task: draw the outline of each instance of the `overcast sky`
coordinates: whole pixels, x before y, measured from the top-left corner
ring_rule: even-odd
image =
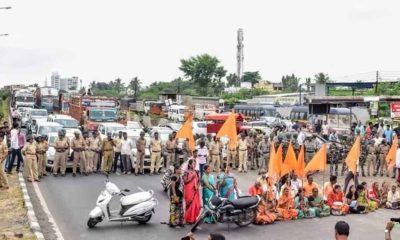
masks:
[[[136,75],[147,85],[155,81],[169,81],[183,74],[178,70],[180,59],[204,53],[215,55],[230,73],[236,70],[236,35],[238,27],[244,29],[244,71],[260,71],[263,79],[279,81],[282,75],[293,73],[301,77],[313,76],[317,72],[325,72],[333,77],[337,77],[378,70],[400,70],[400,13],[400,0],[337,0],[333,1],[317,0],[253,0],[249,1],[229,0],[109,0],[0,0],[0,6],[13,6],[12,10],[0,10],[0,33],[10,33],[9,37],[0,37],[0,86],[12,83],[36,83],[43,84],[46,78],[50,79],[51,73],[57,71],[63,76],[79,76],[87,84],[92,81],[109,81],[119,77],[126,82]]]

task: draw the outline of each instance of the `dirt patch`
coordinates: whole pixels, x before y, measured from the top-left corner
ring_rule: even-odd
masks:
[[[24,203],[22,191],[19,185],[18,177],[15,173],[12,175],[8,175],[10,189],[6,190],[0,190],[0,239],[19,239],[32,240],[36,238],[30,228],[26,208],[24,207]],[[23,234],[22,238],[9,237],[15,233]]]

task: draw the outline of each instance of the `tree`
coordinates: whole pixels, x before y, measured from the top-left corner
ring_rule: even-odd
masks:
[[[227,82],[226,86],[227,84],[227,87],[231,87],[236,85],[238,78],[236,74],[234,73],[229,74],[226,78]]]
[[[201,95],[208,95],[210,88],[214,85],[219,85],[221,80],[226,74],[226,70],[221,66],[219,66],[220,61],[215,57],[211,56],[207,54],[199,55],[188,59],[181,59],[181,65],[179,68],[184,74],[184,76],[191,80],[198,86],[198,90]]]
[[[282,76],[282,80],[283,90],[287,92],[294,92],[298,91],[298,87],[300,79],[293,74],[291,75]]]
[[[326,74],[321,72],[319,73],[318,73],[314,75],[314,80],[315,78],[316,83],[320,84],[324,84],[330,81],[328,74]]]
[[[79,91],[78,93],[82,95],[86,95],[86,88],[84,87],[82,87]]]
[[[89,85],[90,89],[94,90],[96,87],[96,81],[92,81]]]
[[[117,92],[119,95],[121,92],[121,91],[124,87],[124,82],[123,84],[122,79],[118,78],[114,81],[114,88]]]
[[[252,86],[252,87],[261,80],[262,80],[262,78],[259,72],[257,71],[253,72],[244,72],[243,75],[243,82],[250,82]]]
[[[306,78],[306,83],[305,83],[307,91],[308,92],[312,91],[311,90],[311,78]]]
[[[137,98],[139,92],[141,88],[141,84],[142,84],[140,80],[139,81],[138,77],[134,77],[130,82],[129,85],[129,89],[132,89],[134,93],[134,98]]]

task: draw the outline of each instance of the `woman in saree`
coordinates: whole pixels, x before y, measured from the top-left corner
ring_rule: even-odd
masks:
[[[297,219],[298,211],[295,209],[293,196],[290,195],[290,193],[289,188],[286,187],[283,192],[282,196],[279,199],[277,208],[279,219],[286,220],[292,220]]]
[[[381,193],[381,202],[380,207],[385,209],[386,205],[388,199],[389,187],[388,183],[384,181],[382,184],[380,191]]]
[[[191,159],[188,163],[188,169],[183,177],[184,185],[184,198],[186,207],[185,208],[185,222],[189,224],[194,224],[200,212],[201,207],[199,189],[199,180],[197,172],[195,170],[195,162]]]
[[[262,199],[258,207],[257,214],[255,221],[255,224],[268,224],[272,223],[277,219],[276,200],[273,198],[269,198],[269,196],[274,196],[266,192],[262,194]]]
[[[184,219],[183,200],[182,184],[181,177],[181,169],[179,165],[175,165],[177,166],[174,166],[174,173],[171,178],[170,187],[170,209],[169,226],[175,228],[179,228],[183,226]]]
[[[307,197],[305,197],[303,188],[300,188],[296,196],[294,201],[295,203],[295,208],[296,208],[298,213],[297,217],[298,219],[307,218],[312,218],[316,216],[315,210],[314,208],[310,208],[309,202]]]
[[[346,215],[349,211],[349,207],[342,191],[340,185],[334,185],[333,191],[328,194],[327,204],[331,209],[331,214],[334,215]]]
[[[365,209],[365,207],[359,205],[357,201],[358,197],[358,193],[356,187],[353,185],[351,185],[347,194],[346,195],[346,199],[348,206],[349,204],[349,209],[350,213],[356,213],[354,214],[364,213]]]
[[[369,199],[368,199],[365,187],[363,185],[359,185],[358,187],[357,185],[357,191],[358,195],[357,202],[359,206],[361,206],[365,207],[365,212],[369,212],[374,211],[377,207],[377,203]]]
[[[235,198],[235,191],[238,192],[236,180],[233,176],[233,174],[229,171],[231,170],[231,166],[225,163],[224,164],[224,172],[221,173],[218,178],[218,186],[220,197],[229,199],[230,200],[234,200]]]
[[[378,182],[373,182],[373,183],[371,187],[368,191],[368,192],[367,196],[370,201],[374,201],[376,203],[377,209],[380,205],[381,201],[381,193],[380,191]]]
[[[209,201],[213,196],[216,193],[215,182],[214,176],[211,173],[212,169],[209,165],[205,165],[203,171],[204,173],[202,178],[203,194],[202,199],[203,197],[203,205],[208,205]],[[212,216],[208,217],[203,221],[206,223],[214,223],[215,221]]]
[[[321,217],[329,216],[330,214],[330,207],[324,202],[323,198],[319,193],[319,192],[318,188],[314,188],[312,191],[312,196],[309,197],[308,200],[311,207],[315,210],[316,216]]]

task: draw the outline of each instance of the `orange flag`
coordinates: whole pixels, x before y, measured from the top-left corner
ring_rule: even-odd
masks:
[[[223,137],[227,136],[229,139],[229,146],[231,149],[235,149],[237,146],[237,138],[236,119],[236,114],[233,112],[232,112],[225,121],[223,125],[221,127],[216,136],[219,137]]]
[[[297,165],[296,155],[293,147],[291,143],[290,142],[288,148],[282,168],[281,172],[281,176],[283,176],[287,174],[293,170],[296,169]]]
[[[345,161],[350,171],[354,172],[353,173],[354,175],[357,171],[357,163],[359,159],[360,156],[361,138],[362,137],[358,136],[355,141],[347,156]]]
[[[295,173],[300,177],[303,178],[305,174],[305,165],[304,158],[305,160],[304,151],[304,145],[301,145],[301,147],[298,158],[297,163],[297,165],[295,169]]]
[[[325,144],[323,144],[319,151],[315,154],[311,161],[309,162],[304,170],[305,175],[306,174],[311,171],[324,170],[325,170],[326,166],[327,158],[327,145]]]
[[[283,148],[281,143],[277,151],[276,150],[274,161],[274,166],[275,170],[274,171],[276,172],[277,176],[281,176],[282,169],[283,163]]]
[[[268,165],[268,175],[272,177],[277,175],[277,173],[275,171],[275,159],[274,161],[276,153],[275,147],[273,142],[270,147],[270,157]]]
[[[179,130],[176,135],[176,139],[179,138],[187,139],[188,137],[189,141],[188,142],[190,150],[193,151],[195,148],[195,142],[193,134],[192,124],[193,120],[193,116],[191,115],[189,115],[187,119],[180,129]]]
[[[388,170],[392,170],[396,163],[396,154],[398,146],[398,138],[396,134],[393,139],[391,147],[386,157],[387,167],[388,165]]]

